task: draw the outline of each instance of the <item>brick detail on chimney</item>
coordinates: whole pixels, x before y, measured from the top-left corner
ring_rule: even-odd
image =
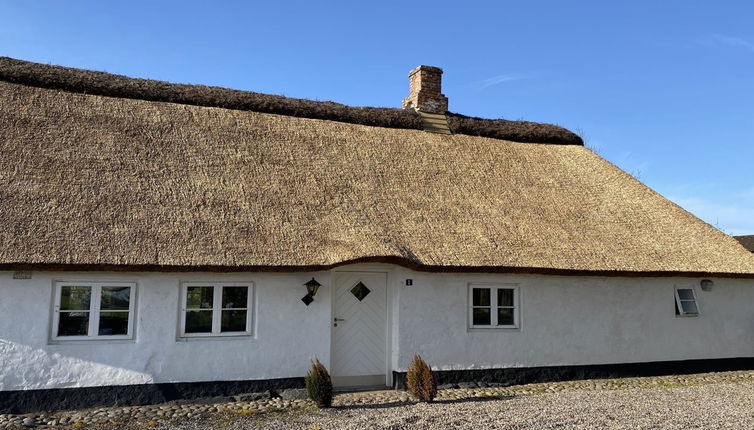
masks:
[[[448,110],[448,98],[441,93],[441,80],[443,71],[441,68],[422,65],[412,70],[409,74],[409,95],[403,100],[402,105],[404,109],[408,109],[412,108],[424,112],[445,114]]]

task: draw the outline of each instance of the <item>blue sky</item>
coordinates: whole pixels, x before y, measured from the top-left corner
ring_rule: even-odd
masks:
[[[398,106],[407,92],[407,71],[421,63],[444,67],[444,93],[449,97],[451,111],[493,118],[522,119],[560,124],[582,134],[592,149],[706,221],[731,234],[754,234],[754,3],[743,1],[641,1],[619,2],[594,1],[396,2],[328,2],[68,1],[0,1],[0,55],[36,61],[179,82],[200,83],[358,105]]]

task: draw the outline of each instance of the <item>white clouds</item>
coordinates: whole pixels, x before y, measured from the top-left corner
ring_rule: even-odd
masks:
[[[750,42],[747,40],[737,37],[725,35],[717,34],[712,35],[712,40],[715,44],[720,45],[724,45],[737,48],[741,48],[749,51],[754,54],[754,43]]]
[[[513,81],[527,79],[529,79],[533,76],[526,74],[502,74],[504,75],[499,75],[486,79],[476,82],[476,87],[480,90],[503,83]]]

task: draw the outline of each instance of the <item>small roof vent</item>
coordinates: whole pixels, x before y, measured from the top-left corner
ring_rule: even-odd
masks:
[[[428,132],[443,134],[452,134],[449,128],[446,116],[445,114],[437,114],[419,111],[418,112],[423,122],[423,129]]]

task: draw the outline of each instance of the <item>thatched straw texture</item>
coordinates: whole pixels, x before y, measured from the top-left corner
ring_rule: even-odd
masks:
[[[475,270],[559,273],[694,273],[746,276],[754,275],[754,257],[730,237],[704,223],[652,191],[583,146],[528,144],[461,135],[445,135],[252,112],[80,94],[0,82],[0,267],[68,266],[196,270],[286,270],[324,267],[354,260],[393,261],[428,270]]]
[[[752,252],[754,252],[754,235],[749,235],[747,236],[736,236],[735,238],[747,249]]]
[[[422,130],[423,124],[416,112],[391,108],[353,107],[331,102],[323,102],[199,85],[175,84],[153,80],[137,79],[100,72],[40,64],[0,56],[0,80],[44,88],[65,90],[80,93],[125,98],[176,103],[287,115],[305,118],[320,119],[383,127]],[[522,121],[488,120],[452,114],[450,129],[455,133],[526,142],[583,145],[582,138],[560,126]]]

